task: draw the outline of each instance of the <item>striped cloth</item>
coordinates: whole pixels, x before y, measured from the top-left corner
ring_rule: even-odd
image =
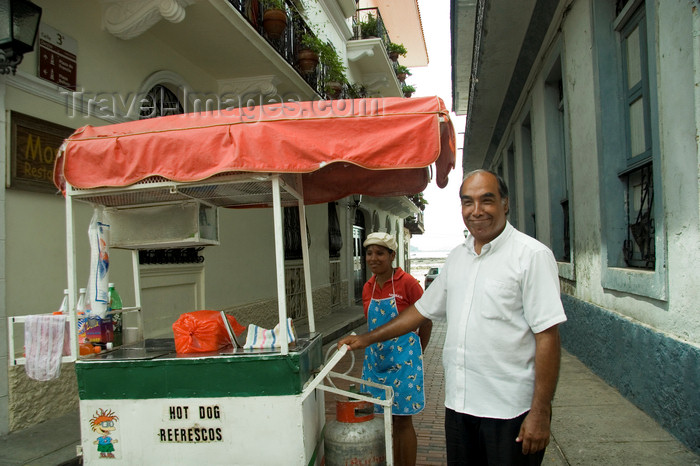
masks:
[[[25,321],[25,346],[26,360],[25,371],[29,378],[40,381],[46,381],[58,378],[60,374],[62,353],[63,355],[66,315],[28,315]]]
[[[275,349],[281,347],[280,338],[280,325],[279,322],[275,328],[271,330],[263,328],[254,324],[250,324],[248,327],[248,332],[244,349]],[[296,335],[293,324],[292,319],[288,317],[284,331],[287,333],[287,338],[289,343],[296,341]]]

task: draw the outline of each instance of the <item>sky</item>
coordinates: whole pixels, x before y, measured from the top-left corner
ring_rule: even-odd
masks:
[[[424,192],[424,197],[428,202],[424,214],[425,234],[411,237],[411,247],[424,251],[434,251],[446,254],[464,239],[464,229],[458,192],[461,181],[462,170],[461,166],[463,135],[466,120],[466,116],[456,116],[453,112],[450,117],[455,128],[457,148],[455,169],[450,172],[448,185],[443,189],[438,188],[433,179]],[[450,0],[418,0],[429,60],[429,66],[410,68],[412,75],[407,78],[406,82],[417,87],[414,96],[429,96],[436,95],[442,98],[448,108],[452,109],[450,14]]]

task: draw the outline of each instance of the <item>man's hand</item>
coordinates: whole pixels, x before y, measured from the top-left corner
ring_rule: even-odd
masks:
[[[352,335],[345,337],[338,342],[338,349],[347,344],[351,350],[363,349],[372,344],[377,342],[389,340],[398,336],[403,335],[418,328],[425,323],[428,319],[422,316],[415,307],[416,306],[412,305],[400,313],[398,317],[379,327],[371,332],[360,335]]]
[[[366,337],[367,333],[362,335],[352,335],[345,337],[338,341],[337,346],[338,349],[342,348],[343,345],[348,345],[350,350],[363,349],[370,345],[366,341]]]
[[[530,411],[522,423],[518,437],[516,438],[516,442],[522,442],[522,452],[526,455],[535,453],[546,448],[550,440],[550,418],[551,412],[545,412],[545,410],[539,410],[535,411]]]

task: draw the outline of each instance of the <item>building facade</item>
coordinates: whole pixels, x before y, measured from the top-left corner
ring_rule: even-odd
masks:
[[[528,0],[515,7],[508,1],[482,0],[475,2],[452,1],[454,104],[456,112],[467,115],[464,149],[464,169],[489,168],[504,176],[511,189],[510,223],[551,247],[558,262],[562,296],[569,320],[561,328],[563,346],[692,449],[700,452],[700,290],[694,275],[695,264],[700,259],[698,143],[700,132],[700,3],[689,0],[653,1],[645,0]]]
[[[355,0],[281,1],[285,26],[272,30],[265,11],[274,3],[255,0],[71,0],[62,2],[35,0],[43,10],[35,52],[26,54],[16,73],[0,76],[0,117],[5,128],[0,137],[6,155],[0,169],[6,182],[0,190],[0,373],[0,435],[61,415],[79,406],[73,365],[63,363],[60,379],[38,383],[27,378],[23,367],[13,365],[14,358],[21,354],[23,325],[11,323],[12,317],[57,311],[66,285],[66,251],[65,202],[52,183],[53,160],[63,138],[84,125],[97,126],[179,113],[214,112],[224,108],[253,106],[285,100],[308,100],[346,97],[401,97],[403,91],[385,47],[392,34],[410,36],[424,47],[421,28],[387,30],[383,37],[361,38]],[[253,323],[270,328],[278,321],[272,217],[259,209],[219,210],[220,245],[203,249],[141,251],[140,264],[144,318],[143,334],[147,338],[172,336],[171,325],[181,313],[203,308],[227,310],[243,324]],[[357,285],[367,279],[361,243],[366,233],[383,230],[395,236],[401,246],[398,264],[403,266],[410,236],[403,219],[419,214],[418,208],[406,198],[374,198],[357,196],[306,208],[314,305],[316,318],[355,303]],[[285,211],[285,260],[288,313],[298,322],[306,318],[301,247],[296,210]],[[110,276],[126,305],[134,305],[130,252],[117,250],[111,253]],[[79,205],[75,215],[76,234],[85,238],[77,252],[78,282],[87,284],[89,267],[88,225],[93,211],[91,205]],[[305,68],[299,53],[310,37],[326,47],[327,59]],[[332,90],[331,81],[339,81],[340,90]],[[409,2],[417,16],[417,3]]]

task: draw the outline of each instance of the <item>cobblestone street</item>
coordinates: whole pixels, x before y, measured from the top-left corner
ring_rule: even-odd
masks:
[[[446,326],[444,322],[434,323],[431,339],[424,355],[424,386],[426,397],[426,405],[424,411],[414,417],[414,425],[418,439],[417,465],[424,466],[446,464],[446,459],[444,433],[444,382],[442,362],[442,349],[445,337]],[[337,396],[326,392],[326,406],[327,420],[335,419],[335,404]],[[355,363],[349,375],[360,378],[361,374],[362,364],[364,351],[355,351]],[[338,364],[336,372],[345,372],[350,366],[351,358],[347,356]],[[334,379],[334,383],[340,388],[348,388],[348,383]],[[356,333],[364,332],[365,328],[359,328]]]

